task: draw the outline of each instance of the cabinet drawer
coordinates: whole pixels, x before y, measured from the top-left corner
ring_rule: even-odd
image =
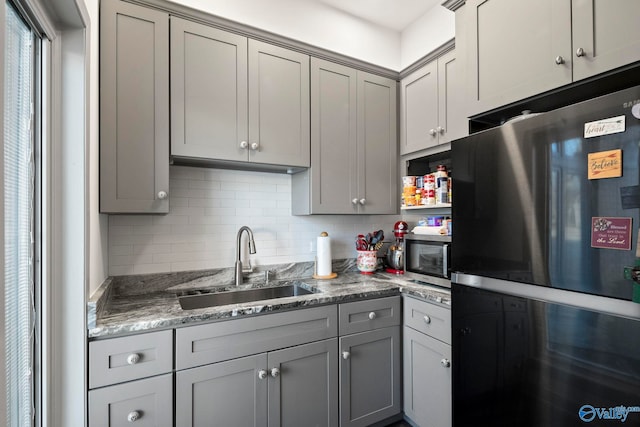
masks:
[[[401,321],[401,307],[400,296],[391,297],[347,303],[339,305],[340,335],[357,333],[380,328],[399,325]]]
[[[160,376],[102,388],[89,391],[89,427],[107,427],[130,426],[134,422],[138,425],[161,427],[173,427],[173,379],[171,373]]]
[[[451,313],[450,309],[409,297],[405,297],[404,304],[404,324],[416,330],[446,343],[450,344],[451,340]]]
[[[89,342],[89,388],[95,388],[169,372],[173,369],[173,330],[162,331],[118,338],[95,341]]]
[[[179,370],[263,352],[330,338],[337,336],[337,307],[333,305],[240,319],[182,328],[176,330],[176,369]]]

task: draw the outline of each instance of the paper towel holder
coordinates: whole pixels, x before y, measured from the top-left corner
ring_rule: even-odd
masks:
[[[332,279],[336,277],[337,277],[337,273],[333,272],[327,275],[319,275],[317,274],[318,268],[318,258],[317,254],[315,258],[314,269],[314,273],[312,277],[315,279],[325,280],[328,279]],[[318,238],[318,242],[319,244],[321,238],[327,238],[329,237],[327,232],[323,231],[324,232],[321,232]],[[331,267],[331,260],[329,260],[329,264]],[[328,260],[322,260],[325,262]],[[330,255],[330,251],[329,249],[329,253]]]

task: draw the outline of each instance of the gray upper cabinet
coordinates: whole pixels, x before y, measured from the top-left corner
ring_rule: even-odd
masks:
[[[358,71],[358,91],[357,95],[358,109],[357,160],[358,182],[357,200],[358,212],[364,214],[395,214],[398,209],[397,186],[398,181],[397,164],[398,149],[397,134],[397,82],[386,78]],[[356,205],[355,198],[351,200],[352,205]]]
[[[469,53],[468,61],[468,85],[470,100],[470,115],[486,111],[571,82],[571,66],[565,62],[571,62],[571,3],[567,0],[516,1],[510,0],[471,0],[466,2],[467,29]]]
[[[464,91],[463,79],[457,67],[455,51],[450,51],[435,59],[401,80],[401,122],[400,133],[401,137],[400,154],[406,154],[444,144],[467,134],[467,121],[461,104]]]
[[[166,13],[116,0],[101,1],[100,23],[101,27],[100,48],[100,210],[104,213],[166,213],[169,209],[168,193],[169,172],[169,17]]]
[[[247,149],[241,147],[242,141],[248,141],[247,54],[247,38],[208,26],[178,18],[171,17],[171,155],[175,156],[243,161],[247,160]]]
[[[309,87],[309,56],[300,53],[254,40],[249,40],[249,148],[249,161],[263,163],[306,167],[310,166],[310,127],[309,120],[310,110]]]
[[[640,14],[640,3],[636,0],[621,0],[614,2],[603,0],[572,0],[572,7],[573,63],[573,79],[577,80],[589,77],[633,62],[640,61],[640,26],[637,21]]]
[[[311,169],[292,175],[292,213],[296,215],[312,214],[392,214],[397,212],[397,178],[396,91],[397,82],[323,60],[312,58],[311,63]]]
[[[471,116],[589,77],[635,62],[640,60],[640,29],[637,24],[637,18],[640,13],[640,4],[634,0],[620,0],[613,4],[604,0],[545,0],[541,1],[481,0],[466,1],[464,16],[469,50],[468,85]]]
[[[194,22],[172,17],[171,22],[171,92],[172,130],[171,153],[173,157],[308,167],[310,146],[309,113],[309,56]]]

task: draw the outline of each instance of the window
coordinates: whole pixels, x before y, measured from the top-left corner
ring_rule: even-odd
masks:
[[[19,12],[10,2],[5,2],[4,39],[4,105],[3,109],[4,129],[4,177],[4,267],[5,341],[6,413],[8,426],[29,426],[35,423],[35,395],[37,376],[35,368],[36,324],[36,296],[35,251],[36,233],[35,212],[37,204],[36,177],[38,173],[35,158],[37,136],[35,131],[36,91],[36,59],[38,38]]]

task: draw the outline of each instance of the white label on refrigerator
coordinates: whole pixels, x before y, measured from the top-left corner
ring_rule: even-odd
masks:
[[[611,134],[623,132],[625,131],[625,120],[626,116],[624,115],[606,119],[585,123],[584,128],[584,138],[589,138]]]

